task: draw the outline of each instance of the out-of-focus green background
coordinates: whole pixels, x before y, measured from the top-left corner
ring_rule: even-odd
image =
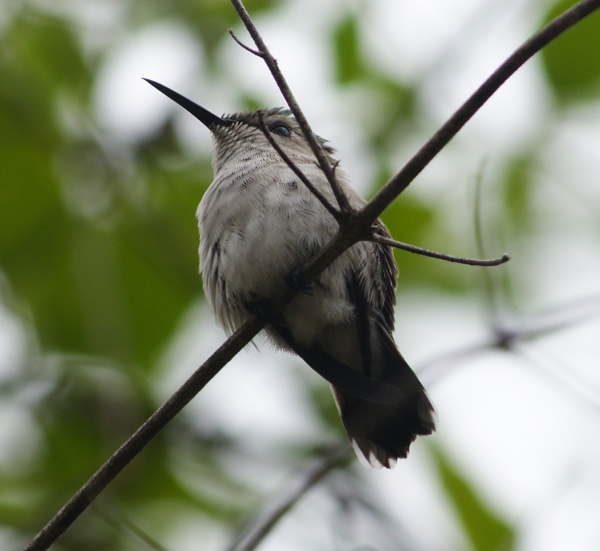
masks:
[[[19,549],[125,439],[223,339],[206,307],[197,270],[198,234],[193,212],[212,177],[207,131],[140,80],[146,76],[165,83],[219,113],[282,103],[262,63],[234,44],[227,29],[248,40],[227,0],[164,1],[8,0],[0,6],[0,548]],[[440,435],[417,444],[410,458],[391,472],[371,472],[355,463],[340,469],[262,545],[266,549],[444,549],[597,549],[600,544],[597,522],[583,513],[598,508],[598,359],[597,318],[600,313],[600,187],[600,16],[595,15],[555,43],[510,82],[383,217],[396,239],[463,256],[512,254],[511,265],[487,272],[400,253],[399,343],[422,372],[440,412]],[[248,0],[247,5],[272,48],[316,131],[331,140],[362,193],[371,196],[517,44],[572,3],[528,1],[443,2]],[[326,385],[290,356],[249,350],[135,460],[56,545],[56,550],[224,549],[243,522],[294,480],[294,473],[331,443],[345,439]],[[509,353],[487,346],[498,328],[516,332],[516,349]],[[483,252],[476,247],[476,214],[481,218]],[[520,475],[505,484],[507,464]],[[572,533],[560,518],[578,518]],[[530,336],[548,327],[542,342]],[[554,470],[545,471],[547,454]]]

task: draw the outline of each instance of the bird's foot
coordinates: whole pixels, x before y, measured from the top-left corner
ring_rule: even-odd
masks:
[[[249,312],[270,325],[278,326],[283,325],[283,318],[278,308],[276,308],[273,302],[267,298],[254,295],[245,301],[245,307]]]
[[[307,295],[312,295],[314,291],[315,285],[315,281],[309,281],[302,277],[302,266],[297,266],[290,272],[285,276],[285,280],[289,288],[296,291],[301,292]]]

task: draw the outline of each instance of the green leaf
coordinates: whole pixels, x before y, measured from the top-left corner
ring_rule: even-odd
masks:
[[[558,100],[562,103],[581,100],[592,97],[597,97],[600,92],[600,56],[598,52],[600,45],[600,13],[594,13],[582,21],[552,42],[541,52],[543,64],[547,74],[549,82]],[[561,0],[552,6],[547,15],[548,22],[577,3],[575,0]]]
[[[504,213],[506,222],[504,226],[515,231],[523,231],[527,229],[532,219],[532,195],[534,182],[532,180],[533,166],[535,161],[533,152],[529,151],[525,151],[520,153],[516,158],[510,160],[507,164],[507,169],[504,179],[502,190],[502,195],[504,206]]]
[[[464,474],[454,465],[442,451],[438,449],[434,453],[442,485],[446,489],[446,494],[461,522],[467,536],[475,551],[509,551],[513,549],[515,536],[513,528],[495,511],[487,504]]]
[[[359,47],[358,26],[355,17],[350,15],[344,18],[333,32],[334,53],[336,65],[336,78],[338,83],[345,84],[358,80],[363,76],[364,72],[363,64],[360,56]]]

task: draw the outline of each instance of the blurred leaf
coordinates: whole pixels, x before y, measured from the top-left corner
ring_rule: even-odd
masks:
[[[409,135],[414,124],[414,118],[422,116],[416,107],[416,95],[417,91],[414,85],[399,82],[379,73],[375,73],[370,75],[365,85],[372,103],[371,107],[377,111],[377,124],[372,127],[376,130],[369,138],[373,153],[383,165],[387,162],[385,155],[389,148],[390,143],[394,143],[397,134],[400,128],[403,135]],[[392,171],[387,176],[388,180],[392,173],[400,169],[400,166],[392,166]],[[382,186],[386,181],[381,181]]]
[[[53,104],[51,100],[52,90],[35,72],[27,70],[27,60],[20,58],[18,49],[10,50],[13,55],[7,55],[3,47],[0,51],[0,71],[4,77],[0,80],[0,127],[2,131],[0,147],[0,165],[2,169],[0,176],[0,217],[2,224],[0,235],[0,258],[21,248],[26,241],[30,239],[32,231],[44,220],[49,210],[55,210],[57,205],[56,189],[57,183],[54,172],[54,156],[63,139],[54,122]]]
[[[364,70],[361,58],[360,59],[358,29],[356,19],[353,15],[349,15],[340,21],[339,25],[334,30],[333,35],[336,77],[338,83],[345,84],[360,79],[363,75]]]
[[[506,223],[502,224],[506,227],[510,227],[512,230],[521,231],[527,229],[528,225],[532,218],[531,213],[531,200],[533,189],[532,172],[534,161],[532,152],[523,152],[508,162],[502,189]]]
[[[434,454],[442,484],[446,491],[446,495],[452,504],[475,551],[509,551],[514,548],[515,533],[512,527],[487,505],[466,477],[455,467],[441,450],[437,449]]]
[[[392,203],[382,215],[382,219],[390,231],[394,239],[411,243],[416,243],[421,240],[427,232],[434,220],[435,214],[429,206],[419,200],[414,194],[406,193]]]
[[[450,233],[440,227],[439,218],[432,207],[419,200],[416,196],[409,193],[405,193],[387,208],[381,217],[392,234],[393,238],[404,243],[456,255]],[[467,267],[400,250],[394,248],[394,253],[399,269],[399,289],[405,289],[414,286],[423,287],[427,286],[434,287],[453,293],[461,293],[471,289],[471,281],[466,275]]]
[[[75,89],[83,86],[86,91],[89,87],[90,75],[84,62],[80,46],[77,44],[71,28],[65,20],[54,17],[46,16],[34,19],[35,25],[26,24],[16,25],[13,32],[13,36],[17,41],[18,46],[27,57],[26,61],[29,67],[35,67],[39,75],[47,82],[49,86],[57,90],[67,85]]]
[[[172,226],[160,219],[154,219],[152,224],[130,227],[118,244],[118,261],[117,288],[121,289],[124,298],[123,311],[126,315],[133,347],[136,352],[135,356],[146,363],[158,352],[169,338],[184,310],[191,305],[192,297],[189,287],[179,283],[191,279],[187,274],[193,275],[197,274],[196,261],[196,246],[190,249],[186,268],[180,276],[172,269],[177,266],[170,263],[170,252],[173,247],[170,242],[170,237],[177,237]],[[200,293],[201,285],[199,275],[197,281],[196,292]]]
[[[235,10],[230,3],[219,0],[204,0],[197,2],[176,2],[176,8],[180,16],[196,33],[199,40],[204,44],[208,58],[214,69],[218,69],[219,58],[218,53],[218,46],[225,40],[232,40],[228,33],[229,29],[236,28],[236,35],[245,43],[252,46],[252,42],[243,31],[239,30],[242,26]],[[278,5],[276,0],[248,0],[243,3],[247,10],[253,17]],[[163,17],[170,17],[173,11],[173,4],[160,2],[152,4],[160,10]]]
[[[557,98],[561,102],[575,101],[593,97],[597,98],[600,91],[600,57],[597,53],[600,45],[600,13],[596,12],[583,20],[544,48],[541,53],[544,67],[553,90]],[[577,3],[575,0],[560,0],[551,7],[546,16],[548,22]]]

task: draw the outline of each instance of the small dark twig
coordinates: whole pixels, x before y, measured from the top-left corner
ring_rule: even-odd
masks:
[[[511,76],[527,61],[558,36],[595,11],[600,7],[600,0],[583,0],[558,16],[514,51],[459,108],[380,191],[356,216],[357,220],[364,218],[366,223],[380,215],[412,182],[429,163],[450,141],[501,86]]]
[[[522,323],[496,323],[490,326],[491,336],[453,350],[447,350],[424,363],[419,370],[420,377],[425,386],[429,387],[442,380],[444,374],[455,364],[480,353],[494,349],[503,350],[513,350],[521,344],[539,339],[591,321],[598,318],[598,305],[600,305],[600,297],[592,296],[575,303],[563,304],[546,311],[532,319]]]
[[[231,28],[228,32],[235,42],[245,50],[254,55],[262,59],[266,58],[265,57],[264,54],[257,50],[250,47],[244,43],[239,39],[237,37]]]
[[[482,161],[475,177],[473,199],[473,220],[475,240],[475,247],[479,256],[481,257],[485,256],[483,215],[482,211],[483,207],[482,198],[484,164]],[[493,279],[493,274],[489,271],[485,270],[481,272],[483,290],[485,303],[488,310],[490,319],[494,320],[498,319],[499,312],[498,305],[498,298]]]
[[[316,461],[314,461],[285,486],[284,491],[267,507],[255,517],[249,520],[236,536],[233,542],[228,546],[226,551],[252,551],[260,544],[289,510],[311,489],[330,472],[336,467],[348,459],[351,448],[350,444],[344,443],[333,448],[326,454]]]
[[[294,96],[284,76],[279,68],[277,60],[271,54],[244,6],[241,0],[231,0],[232,4],[257,47],[257,51],[250,49],[236,39],[236,42],[264,60],[303,133],[321,169],[328,180],[342,213],[349,213],[353,211],[345,194],[336,177],[330,162]]]
[[[270,144],[275,150],[281,158],[311,192],[321,203],[332,216],[338,220],[340,219],[340,212],[332,205],[318,188],[316,188],[299,167],[289,157],[282,149],[269,131],[264,120],[264,117],[260,113],[259,120],[260,128]],[[337,162],[334,169],[337,165]]]
[[[369,240],[410,252],[424,256],[443,260],[454,263],[475,266],[497,266],[505,263],[510,260],[509,255],[505,254],[498,258],[492,259],[475,259],[459,257],[433,251],[416,246],[407,244],[378,234],[374,234],[370,236]]]
[[[113,528],[120,528],[127,533],[138,539],[145,544],[146,547],[155,551],[170,551],[160,543],[144,529],[139,526],[124,513],[120,508],[115,508],[114,504],[103,504],[100,507],[96,501],[95,511],[100,517],[104,519],[109,526]]]
[[[204,387],[257,333],[264,327],[264,323],[256,318],[251,318],[235,332],[192,374],[186,382],[130,436],[109,458],[26,546],[25,551],[42,551],[47,549],[79,516],[94,500],[139,453]]]

